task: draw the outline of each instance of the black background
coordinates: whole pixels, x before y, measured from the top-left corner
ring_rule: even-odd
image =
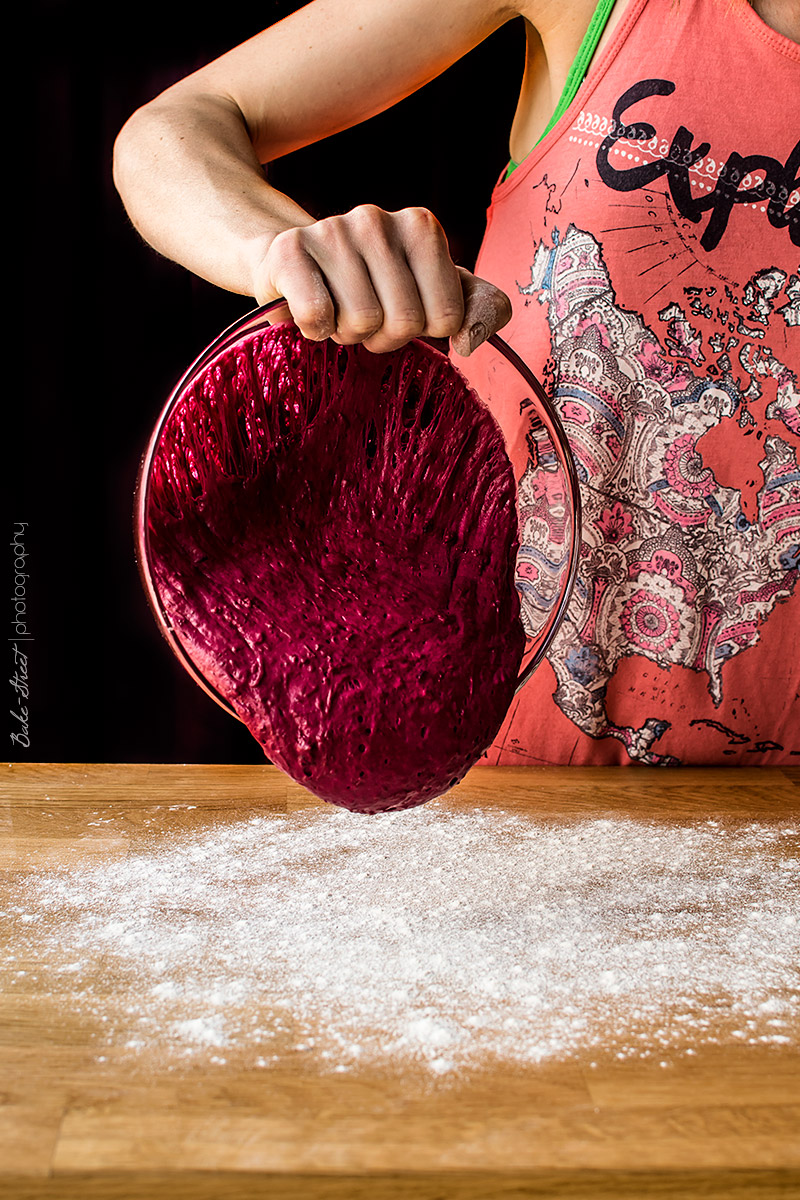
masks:
[[[11,760],[69,762],[264,762],[263,752],[245,728],[215,705],[185,674],[160,636],[145,599],[133,556],[132,501],[138,463],[155,420],[175,382],[202,347],[255,302],[210,286],[147,248],[129,223],[110,178],[113,140],[128,115],[171,83],[301,6],[270,1],[256,6],[171,3],[113,6],[41,0],[31,7],[33,60],[24,64],[27,89],[14,100],[24,146],[13,196],[17,215],[6,232],[22,262],[22,362],[6,373],[6,407],[12,422],[6,461],[11,484],[5,523],[9,543],[17,520],[27,522],[30,701],[30,748],[8,745]],[[365,125],[275,163],[268,179],[319,218],[369,201],[391,210],[411,204],[428,206],[445,226],[455,261],[472,267],[480,244],[491,190],[508,157],[508,136],[523,69],[525,31],[517,19],[420,92]],[[17,702],[8,683],[6,710]],[[5,577],[12,583],[11,548]]]

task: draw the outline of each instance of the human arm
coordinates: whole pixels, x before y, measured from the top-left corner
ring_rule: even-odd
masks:
[[[440,225],[424,208],[388,213],[369,205],[319,222],[267,183],[261,165],[376,114],[430,80],[517,12],[486,0],[452,0],[438,6],[419,0],[319,0],[178,83],[136,113],[125,126],[115,146],[115,180],[134,224],[152,246],[215,284],[264,301],[286,294],[293,315],[306,335],[364,342],[372,350],[388,349],[419,333],[445,336],[469,329],[472,276],[453,266]],[[507,321],[511,309],[501,293],[495,293],[487,321],[496,329]],[[467,322],[463,318],[463,293],[467,294]]]

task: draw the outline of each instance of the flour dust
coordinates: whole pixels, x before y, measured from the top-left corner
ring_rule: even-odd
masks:
[[[265,1069],[298,1053],[315,1071],[348,1073],[367,1066],[400,1072],[413,1065],[432,1075],[452,1078],[489,1066],[608,1055],[668,1062],[721,1042],[797,1046],[800,947],[798,827],[715,821],[681,826],[621,819],[543,820],[495,810],[449,811],[436,802],[408,812],[369,818],[318,809],[288,817],[258,816],[145,838],[127,858],[21,875],[1,917],[9,938],[0,958],[7,988],[46,988],[87,1024],[99,1061],[108,1053],[173,1070],[190,1063],[235,1061]]]

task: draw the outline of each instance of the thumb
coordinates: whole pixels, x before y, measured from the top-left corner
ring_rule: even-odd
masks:
[[[505,293],[487,281],[475,276],[462,267],[457,267],[461,280],[464,299],[464,320],[461,327],[451,340],[454,351],[462,357],[467,357],[487,338],[508,323],[512,315],[511,302]]]

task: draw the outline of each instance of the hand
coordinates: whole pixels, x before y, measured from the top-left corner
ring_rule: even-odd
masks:
[[[345,345],[360,343],[372,352],[381,353],[396,349],[417,336],[451,338],[455,352],[466,357],[489,336],[511,320],[511,304],[504,292],[452,263],[444,231],[434,216],[425,208],[408,208],[389,213],[373,205],[362,205],[346,213],[280,232],[273,240],[255,272],[254,294],[260,305],[283,295],[288,306],[276,312],[274,320],[292,319],[309,340],[331,339]]]

